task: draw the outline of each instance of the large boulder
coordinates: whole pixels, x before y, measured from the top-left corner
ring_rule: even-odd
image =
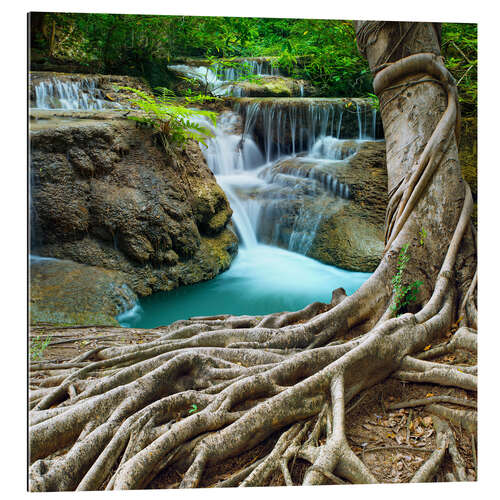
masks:
[[[310,250],[309,255],[328,264],[351,270],[369,272],[374,271],[380,261],[384,245],[384,225],[387,202],[387,179],[385,159],[385,141],[368,141],[363,143],[359,151],[345,163],[337,166],[335,174],[339,182],[348,184],[350,192],[350,201],[338,210],[322,218]]]
[[[237,250],[237,238],[228,226],[232,213],[225,195],[209,169],[197,144],[192,142],[176,157],[168,157],[149,129],[137,127],[135,123],[122,117],[119,112],[74,112],[32,111],[30,132],[31,162],[31,238],[33,254],[58,258],[122,272],[126,283],[139,296],[209,279],[228,268]]]
[[[259,238],[264,241],[297,251],[328,264],[354,271],[371,272],[378,266],[384,246],[384,223],[387,200],[387,181],[385,161],[385,143],[381,141],[344,141],[342,147],[346,159],[331,161],[310,156],[299,156],[283,160],[262,171],[261,175],[271,181],[273,187],[260,192],[248,193],[248,197],[258,200],[262,207],[259,219]]]

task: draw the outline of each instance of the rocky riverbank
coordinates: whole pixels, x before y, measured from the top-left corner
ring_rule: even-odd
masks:
[[[124,118],[121,111],[97,112],[32,111],[30,115],[31,180],[31,241],[33,254],[58,258],[122,273],[120,283],[124,283],[139,296],[162,290],[167,290],[209,279],[228,268],[237,250],[237,238],[229,226],[232,212],[224,193],[208,168],[198,145],[192,142],[176,157],[167,158],[149,129],[137,128],[135,123]]]

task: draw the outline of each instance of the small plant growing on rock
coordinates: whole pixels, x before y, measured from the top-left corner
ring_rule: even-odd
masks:
[[[407,307],[410,303],[415,301],[419,288],[424,283],[418,280],[408,285],[403,285],[402,283],[404,270],[405,270],[407,265],[410,260],[410,255],[408,254],[409,242],[408,244],[403,245],[398,256],[397,268],[397,272],[391,281],[393,286],[394,300],[390,307],[397,317],[403,309]]]
[[[131,105],[143,111],[142,115],[129,115],[129,119],[151,126],[158,134],[166,152],[171,153],[170,145],[182,148],[187,141],[191,139],[206,145],[206,139],[214,136],[210,129],[200,124],[196,119],[200,117],[207,117],[215,127],[217,114],[209,111],[190,109],[177,103],[174,93],[166,88],[158,88],[158,94],[154,96],[140,90],[129,87],[121,87],[122,89],[133,93],[134,97],[128,99]]]

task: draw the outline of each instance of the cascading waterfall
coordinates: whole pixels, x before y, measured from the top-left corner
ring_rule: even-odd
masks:
[[[377,123],[371,120],[372,107],[364,102],[357,102],[350,111],[350,123],[345,117],[346,102],[338,99],[302,99],[298,100],[280,99],[244,99],[235,107],[245,119],[242,127],[240,114],[228,111],[219,117],[217,127],[212,127],[205,118],[201,118],[204,125],[212,129],[214,136],[202,148],[209,167],[226,193],[233,209],[233,219],[243,247],[248,248],[262,241],[285,247],[292,251],[306,255],[312,244],[323,216],[333,204],[350,198],[350,185],[340,182],[335,176],[335,169],[357,152],[362,141],[374,137]],[[254,139],[259,128],[263,147],[263,155]],[[340,139],[341,134],[353,139]],[[290,209],[296,214],[291,217]]]
[[[254,133],[263,120],[262,109],[255,101],[246,105],[245,122],[237,112],[226,112],[219,116],[215,129],[204,116],[198,119],[215,134],[201,147],[208,164],[227,196],[233,211],[232,221],[240,240],[239,250],[229,269],[212,280],[167,292],[161,292],[140,300],[144,312],[138,316],[135,308],[129,318],[122,315],[118,319],[123,326],[150,328],[188,317],[229,313],[259,315],[285,310],[297,310],[314,301],[330,302],[331,290],[341,285],[350,295],[369,277],[369,273],[346,271],[306,257],[323,216],[336,204],[349,203],[349,186],[335,178],[335,169],[357,151],[359,132],[356,126],[350,134],[353,140],[340,139],[342,110],[332,106],[327,112],[316,107],[310,112],[311,120],[303,121],[303,114],[295,107],[286,108],[277,106],[265,117],[264,139],[283,135],[291,122],[290,137],[296,137],[294,154],[288,154],[283,140],[279,158],[269,161],[264,147],[264,155],[256,142]]]
[[[34,86],[35,100],[34,108],[39,109],[91,110],[97,110],[117,108],[121,108],[120,104],[106,100],[103,91],[96,86],[96,80],[89,78],[83,78],[76,80],[62,80],[56,76],[40,82]]]
[[[233,112],[226,112],[219,116],[216,128],[204,116],[198,119],[215,134],[201,147],[209,167],[225,192],[233,210],[232,223],[240,239],[239,251],[229,270],[209,281],[144,298],[130,307],[133,293],[125,288],[117,290],[118,307],[123,311],[117,318],[123,326],[151,327],[195,315],[227,313],[236,314],[264,314],[279,310],[296,310],[315,300],[329,301],[331,290],[340,285],[352,294],[370,275],[341,270],[306,257],[324,215],[336,204],[348,203],[350,187],[336,178],[336,168],[356,152],[360,141],[375,136],[376,113],[364,103],[349,103],[336,99],[241,99]],[[40,82],[35,88],[36,107],[48,109],[101,109],[118,105],[104,100],[102,91],[96,87],[95,80],[63,81],[54,79]],[[188,72],[216,88],[222,87],[221,93],[234,92],[209,68],[194,68],[190,65]],[[248,62],[252,74],[276,74],[274,68],[262,61]],[[238,78],[237,71],[220,72],[225,79]]]
[[[229,81],[237,80],[249,74],[259,76],[281,76],[277,66],[272,64],[272,61],[268,60],[243,59],[235,61],[236,63],[233,67],[219,63],[215,63],[212,67],[222,80]]]
[[[342,137],[362,140],[375,139],[376,135],[376,110],[368,102],[359,102],[352,106],[346,107],[346,102],[340,99],[312,99],[308,98],[294,99],[283,98],[275,99],[256,99],[246,98],[241,100],[240,109],[245,118],[245,136],[253,136],[258,121],[263,124],[261,128],[266,132],[262,138],[264,153],[267,161],[276,160],[282,155],[310,151],[319,139],[327,137],[338,138]],[[346,113],[355,115],[355,119],[346,120]]]
[[[215,63],[210,66],[202,65],[198,66],[182,64],[168,66],[169,69],[181,74],[188,78],[196,80],[209,89],[214,95],[221,96],[229,96],[242,97],[244,93],[243,89],[236,82],[250,75],[259,76],[280,76],[279,69],[268,60],[243,59],[235,62],[232,66],[219,63]]]

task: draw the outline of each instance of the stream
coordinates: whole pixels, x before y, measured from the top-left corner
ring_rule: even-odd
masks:
[[[345,128],[343,118],[345,103],[340,99],[289,98],[242,98],[232,110],[220,114],[216,128],[203,117],[199,118],[203,125],[211,129],[214,135],[202,149],[208,165],[226,194],[233,211],[232,226],[240,240],[238,252],[229,269],[211,280],[142,298],[133,308],[119,315],[117,319],[123,327],[152,328],[194,316],[229,314],[262,315],[278,311],[298,310],[315,301],[329,303],[333,289],[343,287],[350,295],[369,277],[371,273],[353,272],[327,265],[307,256],[322,218],[331,207],[349,203],[350,193],[349,186],[338,181],[335,176],[336,168],[347,161],[365,140],[375,140],[376,112],[369,106],[355,103],[355,130]],[[36,89],[37,108],[100,109],[104,107],[97,89],[85,81],[81,84],[53,82]],[[272,72],[269,67],[255,65],[254,71]],[[256,136],[257,123],[260,128],[260,141]],[[235,75],[224,75],[228,80]]]

